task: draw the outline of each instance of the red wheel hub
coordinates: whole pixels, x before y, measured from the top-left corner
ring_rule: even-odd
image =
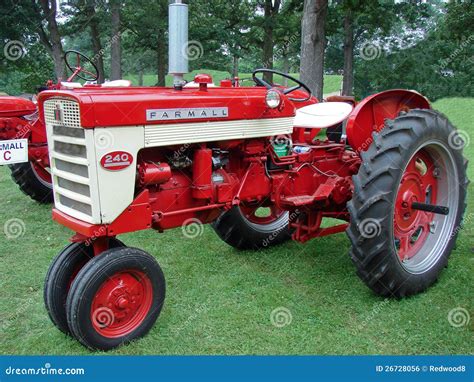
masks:
[[[437,174],[437,169],[430,155],[424,150],[420,150],[413,157],[408,164],[402,176],[396,200],[394,215],[394,235],[399,258],[403,261],[412,258],[424,244],[430,232],[434,217],[433,213],[413,209],[410,205],[414,202],[436,204],[437,193],[438,189]]]
[[[252,223],[262,225],[270,224],[274,222],[280,218],[285,212],[274,205],[268,207],[258,206],[245,206],[241,205],[240,208],[245,218]]]
[[[148,313],[151,307],[153,299],[153,291],[152,284],[148,276],[143,272],[136,270],[127,270],[115,274],[102,284],[95,296],[91,308],[91,320],[94,328],[100,335],[110,338],[121,337],[129,334],[141,325]]]

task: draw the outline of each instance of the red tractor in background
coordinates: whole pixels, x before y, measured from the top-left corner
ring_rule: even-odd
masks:
[[[47,140],[44,124],[38,117],[36,99],[30,100],[22,97],[0,96],[0,164],[10,166],[12,178],[26,195],[41,203],[51,203],[53,199]],[[40,87],[38,91],[64,89],[81,86],[81,84],[72,82],[76,77],[85,81],[92,82],[98,80],[97,69],[94,63],[80,52],[70,50],[65,53],[64,59],[67,67],[72,73],[65,83],[60,80],[55,84],[52,80],[48,80],[45,86]]]
[[[170,71],[175,77],[175,87],[113,89],[95,85],[69,90],[43,91],[39,97],[39,110],[47,130],[54,199],[53,219],[73,231],[72,242],[53,260],[46,277],[44,295],[46,308],[53,323],[91,349],[108,350],[145,335],[152,327],[160,314],[165,298],[165,281],[163,273],[155,258],[140,249],[127,247],[116,236],[148,228],[163,231],[196,222],[209,223],[224,242],[238,249],[258,250],[291,239],[302,242],[318,237],[346,231],[352,245],[350,255],[359,276],[377,295],[400,298],[422,292],[436,281],[454,247],[466,204],[466,161],[455,129],[445,117],[432,109],[426,98],[414,91],[392,90],[373,95],[356,104],[350,97],[317,102],[305,84],[289,75],[266,69],[255,70],[253,77],[256,87],[242,87],[226,79],[215,87],[209,75],[198,75],[192,84],[184,86],[182,77],[187,65],[173,63],[184,45],[178,39],[187,40],[187,30],[177,27],[187,22],[187,5],[179,1],[170,6]],[[259,77],[265,72],[282,75],[297,85],[290,87],[277,86]],[[335,218],[343,221],[332,227],[322,227],[323,218]],[[264,216],[259,211],[263,207],[268,211]]]

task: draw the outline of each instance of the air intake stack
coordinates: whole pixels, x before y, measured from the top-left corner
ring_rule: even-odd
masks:
[[[188,35],[188,7],[187,0],[170,0],[169,5],[169,74],[173,76],[173,82],[174,86],[179,86],[183,84],[184,80],[183,75],[188,72],[188,59],[187,55]]]

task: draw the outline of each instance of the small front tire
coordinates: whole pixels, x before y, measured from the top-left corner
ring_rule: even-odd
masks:
[[[49,316],[54,325],[60,330],[66,334],[70,334],[70,332],[67,321],[65,306],[68,292],[75,277],[86,263],[94,257],[93,246],[82,242],[70,244],[66,247],[55,257],[50,266],[46,275],[43,294],[45,306]],[[125,244],[114,238],[109,241],[110,248],[123,247]]]
[[[91,260],[79,273],[75,279],[67,298],[66,307],[68,324],[74,337],[90,349],[109,350],[143,336],[147,334],[154,324],[162,309],[165,297],[165,280],[162,270],[154,258],[142,250],[131,248],[118,248],[108,250]]]

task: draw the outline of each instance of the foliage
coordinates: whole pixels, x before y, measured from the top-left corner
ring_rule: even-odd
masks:
[[[380,57],[370,60],[359,60],[356,66],[355,74],[356,78],[356,93],[360,97],[379,91],[391,88],[405,88],[417,90],[432,100],[448,96],[474,96],[473,78],[474,62],[473,54],[474,50],[474,27],[472,23],[474,16],[474,8],[467,2],[453,2],[446,5],[445,13],[438,22],[435,28],[428,29],[428,35],[414,43],[408,39],[388,41],[386,46],[379,45]]]
[[[327,41],[325,66],[327,74],[341,73],[344,65],[344,18],[347,12],[352,12],[354,40],[355,91],[358,97],[389,88],[400,87],[416,89],[434,99],[447,95],[472,95],[474,35],[472,22],[474,15],[472,1],[446,3],[441,0],[426,2],[419,0],[401,2],[357,0],[338,0],[329,2],[326,37]],[[268,24],[263,12],[264,0],[229,1],[225,0],[192,0],[190,7],[190,40],[197,43],[199,52],[190,60],[190,71],[202,69],[227,72],[229,77],[235,72],[247,73],[263,65],[264,26]],[[20,41],[26,54],[16,61],[8,60],[2,55],[0,59],[0,91],[16,94],[30,92],[50,78],[55,80],[50,53],[40,37],[45,32],[44,23],[37,11],[39,0],[7,0],[0,3],[0,38],[2,50],[9,41]],[[122,0],[122,64],[124,77],[135,78],[138,85],[140,78],[148,79],[154,76],[154,81],[142,80],[148,85],[157,84],[157,75],[163,78],[167,72],[168,1]],[[109,2],[101,0],[61,0],[58,21],[64,50],[77,49],[93,57],[89,20],[83,11],[85,4],[95,1],[96,18],[100,19],[99,30],[106,76],[110,75],[110,44],[111,22]],[[279,11],[272,19],[275,69],[292,72],[299,72],[303,0],[282,0]],[[361,53],[367,45],[375,48],[377,56],[368,60]]]

